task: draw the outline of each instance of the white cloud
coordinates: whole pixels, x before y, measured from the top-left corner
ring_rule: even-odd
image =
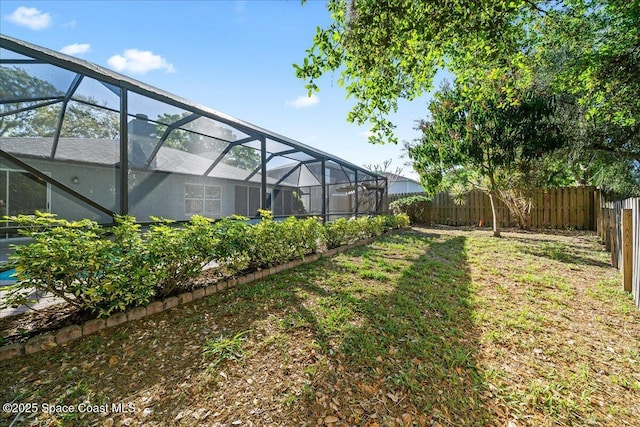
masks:
[[[74,20],[72,20],[64,24],[62,24],[63,29],[64,28],[75,28],[76,24],[76,21]]]
[[[20,6],[11,14],[6,16],[7,20],[17,25],[26,27],[33,30],[43,30],[51,25],[51,16],[47,13],[45,13],[35,8],[31,8]]]
[[[159,55],[155,55],[152,51],[141,51],[137,49],[128,49],[124,51],[123,55],[115,55],[109,58],[106,62],[114,69],[120,72],[124,71],[136,74],[143,74],[153,70],[163,69],[168,73],[172,73],[176,71],[172,64],[168,63],[166,59]]]
[[[318,104],[320,100],[314,93],[310,97],[306,96],[301,96],[297,98],[293,101],[286,101],[284,105],[290,105],[296,108],[306,108]]]
[[[59,51],[61,52],[70,55],[81,55],[85,53],[90,52],[91,49],[89,44],[83,44],[73,43],[75,44],[68,45],[64,47]]]

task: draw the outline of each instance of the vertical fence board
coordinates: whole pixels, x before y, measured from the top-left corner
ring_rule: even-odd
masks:
[[[539,189],[532,193],[532,205],[529,221],[530,228],[555,228],[559,229],[570,227],[583,230],[597,230],[600,237],[603,241],[607,242],[605,235],[610,227],[609,218],[614,211],[610,214],[603,204],[601,208],[600,195],[594,187],[580,187],[576,188],[561,188]],[[464,196],[465,203],[461,205],[456,205],[451,196],[443,192],[439,193],[432,198],[432,202],[430,215],[433,223],[446,225],[477,226],[483,225],[488,227],[492,226],[492,214],[490,201],[488,195],[479,190],[475,190]],[[512,215],[504,203],[496,199],[495,204],[498,223],[501,228],[518,227],[518,220],[516,215]],[[425,193],[406,193],[386,195],[386,204],[402,198]]]
[[[545,190],[541,189],[538,192],[538,198],[537,196],[539,206],[538,213],[539,211],[538,220],[538,224],[535,228],[544,228],[546,227],[544,215],[544,199],[546,192]]]
[[[473,192],[473,196],[471,202],[472,206],[470,219],[472,223],[471,225],[473,225],[477,226],[479,221],[479,217],[478,213],[479,203],[478,199],[479,199],[477,192]]]
[[[562,220],[560,222],[563,228],[570,224],[569,219],[569,213],[570,203],[569,196],[569,188],[558,188],[556,190],[562,198],[562,212],[560,212]]]
[[[569,222],[568,227],[577,227],[578,221],[577,216],[578,218],[577,211],[577,200],[578,202],[577,192],[578,188],[573,186],[570,190],[570,198],[569,202],[570,218]]]
[[[472,203],[472,207],[470,210],[470,217],[471,225],[473,225],[477,226],[478,222],[477,207],[478,209],[478,196],[476,192],[473,193]]]
[[[558,216],[559,206],[558,201],[558,189],[551,189],[546,195],[548,202],[544,205],[549,206],[549,210],[547,212],[549,222],[552,229],[557,228],[558,222],[557,220]]]
[[[618,245],[619,241],[617,238],[617,233],[618,225],[616,220],[615,209],[613,209],[611,213],[610,220],[610,234],[611,266],[618,269]]]
[[[598,227],[598,218],[600,217],[600,213],[596,207],[597,202],[598,198],[598,192],[594,191],[590,196],[589,203],[589,218],[591,219],[588,226],[590,230],[596,230],[596,235],[601,231]],[[589,197],[589,193],[587,193],[587,197]]]
[[[584,210],[585,206],[584,199],[584,189],[585,188],[581,187],[576,189],[576,208],[577,212],[576,213],[577,227],[580,231],[584,229]]]
[[[531,228],[538,228],[538,200],[539,190],[532,194],[532,200],[531,211],[530,220],[529,224]]]
[[[443,207],[442,212],[444,223],[446,225],[450,225],[450,219],[448,201],[446,194],[443,193],[441,196],[442,202]]]
[[[623,289],[628,292],[632,292],[633,268],[633,242],[632,209],[622,209],[622,243],[621,247],[622,255],[622,261],[621,263],[623,279]]]
[[[541,205],[541,215],[542,227],[546,228],[551,226],[549,210],[549,205],[548,201],[550,200],[550,194],[548,189],[544,189],[541,193],[539,197]]]
[[[442,208],[441,212],[443,223],[443,224],[447,225],[451,224],[449,222],[449,208],[447,202],[446,195],[443,193],[441,193],[441,200]]]
[[[601,240],[604,240],[604,235],[603,218],[604,210],[602,204],[600,191],[598,189],[594,194],[594,212],[596,212],[597,218],[596,217],[597,224],[597,228],[598,234]]]
[[[632,293],[637,307],[640,307],[640,198],[635,198],[632,200],[633,218],[633,246],[634,250],[633,271],[633,276]]]
[[[592,192],[588,191],[588,189],[584,187],[583,192],[583,229],[588,230],[596,230],[591,223],[590,225],[590,221],[593,221],[594,217],[592,213],[592,207],[593,197]]]
[[[611,246],[612,240],[611,236],[612,234],[612,220],[611,209],[606,208],[602,210],[603,216],[603,240],[605,243],[605,250],[611,253],[612,249],[612,244]]]
[[[457,225],[457,209],[455,209],[455,205],[451,196],[447,196],[447,201],[449,208],[450,225],[455,226]]]
[[[483,218],[482,217],[482,195],[476,193],[475,196],[475,207],[476,205],[475,212],[475,224],[476,226],[480,226],[480,222]]]
[[[443,214],[445,218],[445,224],[448,225],[452,225],[451,222],[451,209],[449,205],[449,198],[447,194],[442,194],[442,199],[444,207]]]

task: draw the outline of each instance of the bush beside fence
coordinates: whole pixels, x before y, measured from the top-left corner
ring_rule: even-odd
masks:
[[[405,198],[402,198],[394,201],[389,204],[389,210],[394,214],[400,214],[402,213],[407,215],[412,223],[427,224],[431,223],[432,202],[424,195],[412,195]]]

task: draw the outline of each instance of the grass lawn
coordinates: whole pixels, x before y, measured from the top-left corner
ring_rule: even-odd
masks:
[[[490,238],[490,231],[467,231],[444,228],[416,228],[381,238],[373,244],[263,279],[173,310],[118,327],[56,349],[0,363],[2,374],[1,401],[40,404],[38,414],[23,414],[23,422],[41,425],[208,425],[277,426],[324,425],[385,426],[404,425],[447,426],[637,426],[640,419],[640,314],[630,296],[621,291],[620,274],[608,266],[608,257],[592,234],[564,234],[504,233],[503,239]],[[88,407],[102,413],[43,414],[43,405],[73,405],[77,411],[82,401],[106,407]],[[3,412],[0,424],[9,424],[14,417]],[[126,413],[115,413],[110,404],[121,404]]]

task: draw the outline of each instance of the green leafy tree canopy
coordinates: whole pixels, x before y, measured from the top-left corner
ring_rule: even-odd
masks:
[[[432,193],[442,190],[446,175],[456,174],[460,177],[467,177],[468,182],[488,193],[493,204],[493,197],[498,196],[501,189],[513,186],[515,176],[523,171],[529,162],[561,146],[563,142],[562,135],[553,120],[554,98],[545,93],[544,89],[534,85],[514,96],[505,94],[498,85],[492,88],[491,84],[484,84],[486,96],[480,100],[468,95],[463,89],[446,85],[437,93],[429,107],[431,118],[420,123],[422,138],[413,146],[409,148],[409,154],[427,192]],[[494,213],[494,234],[499,235],[496,222]],[[506,96],[512,97],[511,102],[505,103]]]
[[[411,100],[431,89],[437,69],[447,69],[455,74],[457,83],[473,94],[478,88],[468,84],[481,77],[499,79],[518,69],[517,76],[502,81],[507,104],[534,80],[534,71],[549,50],[565,49],[567,54],[562,63],[562,68],[554,77],[555,83],[564,90],[578,95],[592,116],[597,114],[606,122],[626,126],[625,138],[615,139],[613,148],[623,152],[636,152],[640,106],[639,86],[640,42],[640,3],[636,1],[610,0],[482,0],[473,2],[461,0],[420,1],[406,0],[329,0],[327,5],[332,21],[327,27],[317,29],[312,45],[301,63],[294,65],[297,77],[306,81],[310,92],[319,90],[318,81],[324,73],[340,72],[338,82],[356,102],[347,119],[358,124],[372,123],[372,142],[398,142],[393,134],[394,124],[386,118],[397,109],[397,99]],[[491,74],[483,75],[490,68]]]

